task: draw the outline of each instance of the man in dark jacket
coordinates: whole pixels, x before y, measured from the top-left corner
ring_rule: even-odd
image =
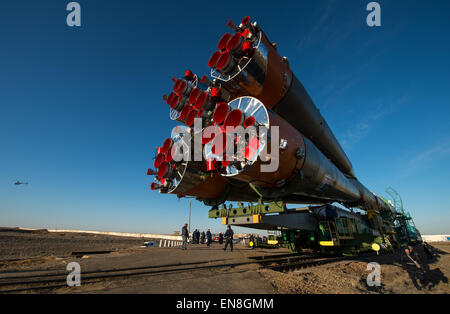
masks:
[[[200,242],[200,232],[197,228],[196,235],[197,233],[196,240],[196,244],[199,244]]]
[[[186,222],[182,228],[181,232],[182,238],[182,250],[186,250],[187,248],[187,241],[189,236],[187,226],[188,226]]]
[[[201,243],[203,244],[205,241],[205,233],[206,232],[202,231],[201,236]]]
[[[224,235],[224,236],[226,240],[224,250],[225,252],[229,243],[230,244],[230,248],[232,252],[233,250],[233,239],[234,231],[232,230],[230,225],[228,225],[227,229]]]
[[[255,248],[255,239],[253,234],[251,234],[250,237],[249,243],[252,250]]]
[[[212,239],[212,235],[210,231],[210,229],[208,229],[206,233],[206,241],[207,241],[206,243],[208,247],[210,246]]]

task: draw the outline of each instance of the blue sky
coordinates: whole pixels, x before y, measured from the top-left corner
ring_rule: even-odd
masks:
[[[82,25],[79,29],[66,26],[66,6],[69,1],[47,1],[9,1],[0,3],[0,225],[48,228],[73,228],[118,231],[171,233],[187,221],[188,200],[149,191],[150,178],[145,175],[155,148],[167,137],[174,123],[169,120],[167,108],[160,97],[171,89],[170,77],[184,73],[187,68],[201,74],[207,73],[207,61],[221,35],[227,31],[225,24],[230,17],[237,21],[247,14],[258,21],[272,41],[277,42],[279,52],[288,57],[293,70],[307,89],[343,146],[353,164],[358,178],[375,193],[385,195],[386,186],[393,186],[400,194],[423,234],[450,233],[450,36],[449,2],[435,0],[381,1],[382,27],[370,29],[366,23],[366,0],[293,1],[282,5],[275,1],[246,2],[176,1],[80,1]],[[224,230],[219,221],[207,219],[207,207],[192,201],[192,228]],[[28,186],[13,186],[15,179],[31,182]]]

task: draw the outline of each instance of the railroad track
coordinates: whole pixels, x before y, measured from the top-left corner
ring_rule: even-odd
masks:
[[[223,260],[177,264],[156,265],[128,268],[120,268],[101,270],[93,270],[81,272],[81,281],[83,285],[107,281],[156,275],[213,269],[230,268],[246,265],[256,264],[262,267],[279,271],[283,271],[295,269],[300,267],[315,266],[340,260],[345,258],[324,258],[317,255],[281,254],[282,255],[264,256],[253,257],[253,260],[240,261],[228,263],[216,263]],[[67,287],[67,272],[54,272],[42,271],[42,273],[0,273],[0,293],[14,293],[32,291],[49,290]]]

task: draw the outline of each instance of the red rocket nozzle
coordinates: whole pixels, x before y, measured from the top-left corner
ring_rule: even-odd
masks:
[[[229,65],[231,64],[232,58],[229,52],[227,51],[220,56],[220,57],[217,62],[217,66],[216,64],[218,70],[224,70],[228,69]]]
[[[175,93],[177,93],[180,85],[182,82],[182,80],[181,79],[177,79],[174,85],[173,91],[174,89]]]
[[[156,171],[150,168],[147,170],[147,175],[155,175],[158,173]]]
[[[224,154],[222,159],[223,159],[221,163],[224,168],[228,167],[230,163],[229,156],[226,154]]]
[[[167,177],[170,168],[168,163],[164,161],[163,161],[160,166],[158,172],[158,178],[162,179],[163,178]]]
[[[248,25],[247,24],[250,22],[250,18],[251,17],[248,16],[244,17],[241,21],[241,23],[244,27]]]
[[[218,45],[218,49],[221,51],[224,51],[226,48],[228,42],[231,36],[229,33],[227,33],[223,35],[219,41]]]
[[[165,157],[165,161],[169,163],[172,161],[173,161],[173,157],[172,152],[173,146],[169,146],[171,147],[169,148]]]
[[[206,92],[202,92],[197,98],[195,104],[193,106],[194,109],[198,109],[204,106],[205,103],[208,95]]]
[[[193,104],[195,103],[200,92],[200,89],[198,88],[194,88],[191,93],[189,97],[189,104]]]
[[[152,186],[150,187],[152,191],[157,190],[161,188],[162,188],[163,185],[158,184],[154,182],[150,185]]]
[[[186,69],[185,74],[184,76],[186,80],[192,81],[194,79],[194,75],[192,71],[188,70],[187,71]]]
[[[182,120],[185,120],[187,118],[189,111],[190,113],[191,107],[190,105],[185,105],[181,111],[180,113],[180,117],[178,117]]]
[[[165,157],[163,153],[159,153],[156,157],[154,163],[154,167],[156,168],[160,168],[161,164],[165,159]]]
[[[174,109],[178,103],[179,99],[179,96],[178,95],[174,95],[171,101],[170,105],[171,109]]]
[[[164,141],[161,151],[163,154],[167,154],[167,153],[171,147],[173,143],[173,142],[172,138],[168,138]]]
[[[216,108],[213,115],[213,119],[214,123],[219,124],[221,124],[225,119],[229,111],[229,107],[228,103],[224,102],[221,102]]]
[[[187,85],[187,82],[183,80],[182,80],[178,87],[177,92],[176,90],[177,94],[181,95],[184,91]]]
[[[244,120],[243,124],[244,128],[246,128],[254,125],[256,120],[255,119],[253,116],[250,116]]]
[[[251,33],[249,29],[245,29],[242,33],[242,38],[243,36],[246,40],[248,37]]]
[[[197,111],[197,113],[196,117],[202,117],[204,112],[204,109],[203,108],[199,108]]]
[[[233,31],[238,32],[239,30],[237,26],[236,26],[232,20],[231,18],[227,24],[228,28],[229,26]]]
[[[208,159],[206,163],[207,169],[208,172],[216,170],[216,164],[214,159]]]
[[[214,85],[212,83],[206,75],[205,75],[201,78],[200,82],[203,84],[208,85],[206,86],[210,86]]]
[[[194,121],[197,115],[197,111],[195,109],[191,109],[187,116],[186,121],[186,125],[188,126],[192,126],[194,123]]]
[[[169,106],[170,105],[173,98],[175,94],[172,92],[171,92],[167,98],[166,102]]]
[[[260,145],[260,141],[255,137],[252,137],[245,149],[244,156],[247,160],[252,160],[257,152],[257,149],[258,151]]]
[[[241,110],[237,109],[236,109],[232,111],[227,115],[227,116],[224,123],[224,128],[227,129],[227,127],[231,127],[234,129],[238,126],[242,124],[243,120],[243,114]]]
[[[233,35],[228,42],[227,47],[226,46],[227,51],[236,52],[240,50],[241,49],[239,49],[242,44],[243,40],[242,34],[239,32]]]
[[[242,53],[247,56],[253,55],[252,54],[254,50],[252,44],[248,41],[244,41],[242,45]]]
[[[222,54],[220,51],[217,51],[213,53],[208,62],[208,66],[212,68],[214,68],[216,65],[218,61]]]
[[[222,97],[221,96],[221,88],[213,87],[215,88],[212,88],[210,93],[211,95],[211,97],[218,98]]]

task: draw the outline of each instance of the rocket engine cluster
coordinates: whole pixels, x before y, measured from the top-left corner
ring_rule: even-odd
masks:
[[[210,76],[198,76],[188,69],[182,78],[173,77],[173,89],[168,96],[164,95],[163,99],[169,107],[170,118],[180,123],[156,151],[153,168],[146,173],[156,177],[150,188],[163,193],[175,194],[179,197],[192,196],[208,205],[216,206],[227,201],[281,201],[285,203],[324,204],[339,202],[345,206],[377,211],[389,210],[390,206],[360,183],[355,176],[352,165],[330,128],[302,84],[291,70],[288,59],[278,53],[276,44],[272,43],[259,25],[247,16],[236,26],[231,19],[226,25],[232,30],[220,38],[216,50],[209,59]]]

